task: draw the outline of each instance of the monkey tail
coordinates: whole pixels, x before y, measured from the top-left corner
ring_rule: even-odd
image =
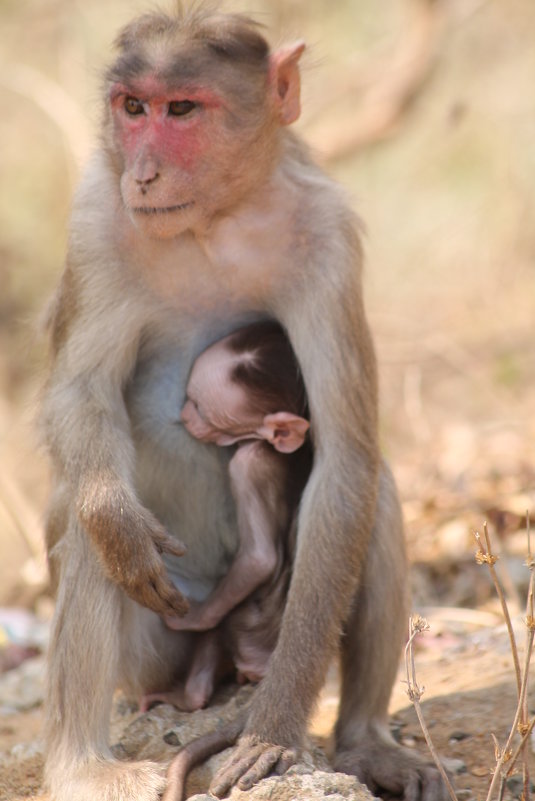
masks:
[[[183,801],[187,775],[194,766],[228,747],[234,745],[244,728],[248,713],[244,710],[231,722],[220,729],[204,735],[190,742],[180,750],[170,764],[167,773],[167,785],[161,801]]]

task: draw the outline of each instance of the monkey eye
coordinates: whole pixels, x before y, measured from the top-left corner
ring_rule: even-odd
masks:
[[[143,104],[137,98],[128,96],[130,97],[126,97],[124,104],[124,109],[128,114],[133,116],[143,114],[144,112]]]
[[[172,116],[184,116],[190,113],[196,107],[196,103],[192,101],[188,100],[183,100],[181,101],[171,101],[169,104],[168,114]]]

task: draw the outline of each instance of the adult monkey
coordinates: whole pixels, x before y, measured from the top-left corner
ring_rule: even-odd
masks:
[[[432,801],[443,793],[436,769],[393,743],[386,726],[386,711],[404,627],[405,570],[399,507],[391,477],[378,452],[375,359],[362,304],[360,244],[353,216],[340,192],[310,161],[305,148],[285,127],[299,116],[299,58],[305,46],[300,43],[271,54],[256,26],[245,18],[198,11],[176,15],[147,14],[126,27],[117,40],[119,56],[107,74],[103,137],[74,201],[67,265],[51,315],[53,365],[44,400],[43,423],[57,480],[47,534],[59,583],[47,690],[47,781],[56,800],[153,801],[162,782],[154,764],[114,762],[106,739],[112,692],[118,682],[139,693],[161,688],[187,667],[189,634],[167,631],[158,615],[186,611],[184,596],[202,601],[226,572],[236,549],[237,535],[223,449],[199,444],[177,422],[190,364],[207,345],[251,320],[274,317],[284,325],[302,369],[315,433],[315,466],[301,503],[296,559],[280,636],[266,676],[256,693],[235,760],[216,777],[213,788],[221,795],[235,782],[246,788],[273,769],[285,769],[296,757],[329,660],[341,640],[342,694],[336,733],[336,768],[355,773],[374,789]]]

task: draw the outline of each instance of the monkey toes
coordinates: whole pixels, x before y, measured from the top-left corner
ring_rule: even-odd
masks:
[[[355,746],[351,750],[337,753],[334,766],[335,770],[354,775],[369,788],[374,795],[389,799],[398,798],[408,801],[445,801],[450,798],[447,788],[438,770],[434,764],[415,753],[394,743],[388,743],[373,734],[371,737]]]
[[[255,784],[268,775],[274,772],[281,775],[289,769],[297,760],[297,751],[272,744],[260,742],[253,736],[245,736],[240,741],[231,758],[215,776],[210,787],[210,792],[219,798],[223,798],[235,784],[242,790],[248,790]]]

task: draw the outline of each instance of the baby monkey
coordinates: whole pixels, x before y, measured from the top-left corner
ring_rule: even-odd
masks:
[[[259,681],[265,674],[268,661],[276,643],[290,577],[297,507],[312,466],[312,449],[307,433],[310,427],[306,394],[299,366],[284,330],[275,321],[263,321],[240,329],[214,344],[201,354],[193,366],[186,392],[186,402],[181,413],[181,421],[189,433],[198,440],[222,446],[238,445],[228,464],[231,488],[236,503],[239,534],[239,549],[228,572],[204,603],[190,603],[190,609],[184,617],[166,616],[165,621],[171,629],[204,632],[197,640],[187,678],[183,686],[167,693],[145,695],[141,706],[146,709],[153,701],[164,700],[184,709],[196,709],[207,703],[219,678],[235,665],[240,680]]]

